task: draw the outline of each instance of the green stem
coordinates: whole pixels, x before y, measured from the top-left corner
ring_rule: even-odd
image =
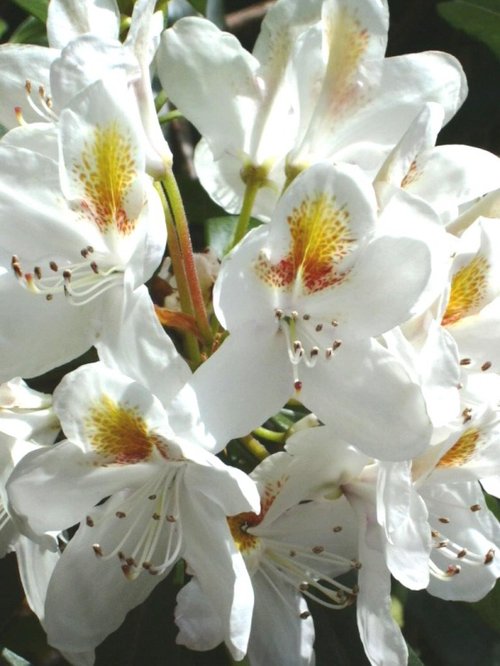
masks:
[[[167,95],[164,90],[160,90],[155,99],[155,108],[157,112],[157,114],[167,101],[168,99]]]
[[[277,432],[263,427],[259,427],[253,430],[253,434],[259,437],[268,441],[279,443],[283,443],[286,438],[286,434],[283,432]]]
[[[182,113],[179,110],[175,109],[162,116],[157,117],[160,124],[164,124],[169,122],[175,119],[184,117]]]
[[[262,182],[256,179],[249,179],[246,185],[242,207],[232,241],[230,249],[236,245],[245,235],[248,229],[249,222],[251,217],[251,213],[254,205],[257,193],[262,186]]]
[[[183,258],[170,208],[162,187],[160,183],[155,183],[155,187],[160,197],[164,211],[167,229],[167,242],[170,256],[179,294],[179,298],[182,311],[187,314],[194,315],[187,278],[184,268]],[[198,342],[195,336],[188,331],[184,333],[185,351],[188,358],[196,366],[201,363],[201,357]]]
[[[171,209],[184,265],[187,282],[193,308],[193,313],[200,332],[207,343],[212,343],[212,331],[209,323],[201,289],[195,265],[193,252],[187,219],[183,203],[174,174],[171,170],[168,170],[163,182]]]
[[[264,459],[269,456],[269,453],[265,447],[256,439],[252,435],[248,435],[240,438],[246,449],[256,458],[260,461]]]

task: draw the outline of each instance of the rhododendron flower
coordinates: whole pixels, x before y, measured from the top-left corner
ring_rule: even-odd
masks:
[[[0,289],[8,316],[4,318],[0,331],[5,361],[2,366],[0,378],[9,379],[14,375],[33,376],[82,354],[96,340],[107,311],[107,294],[119,300],[148,279],[161,260],[166,236],[160,200],[145,172],[144,150],[140,141],[139,119],[126,109],[127,92],[124,80],[116,75],[114,81],[96,82],[83,92],[62,112],[58,126],[59,163],[39,153],[22,148],[0,144],[0,204],[2,239],[0,270]]]
[[[296,179],[281,199],[271,223],[251,232],[224,261],[214,291],[215,314],[230,334],[217,352],[196,371],[193,380],[208,428],[222,440],[247,433],[277,411],[294,394],[325,423],[331,422],[348,441],[352,436],[365,453],[396,459],[406,458],[425,448],[431,428],[419,386],[411,380],[400,360],[375,340],[377,336],[410,317],[413,305],[425,290],[431,273],[432,254],[419,228],[433,227],[432,213],[407,199],[394,200],[379,220],[372,186],[358,167],[321,165],[313,166]],[[232,406],[231,418],[226,418],[228,404]],[[217,383],[217,394],[211,389]]]
[[[241,211],[245,184],[252,182],[262,187],[257,194],[254,212],[265,219],[269,217],[286,180],[305,167],[326,159],[357,163],[374,175],[426,101],[443,104],[447,121],[464,100],[466,89],[464,77],[458,62],[446,54],[430,52],[384,59],[388,25],[387,6],[378,0],[315,0],[299,2],[280,0],[267,13],[252,56],[233,37],[218,30],[210,22],[195,18],[182,19],[163,34],[158,54],[158,72],[167,94],[204,137],[196,150],[196,168],[202,183],[210,195],[229,212]]]
[[[36,533],[67,528],[80,521],[80,527],[65,549],[51,579],[47,594],[45,625],[50,643],[67,652],[88,652],[119,626],[130,609],[144,600],[180,557],[184,557],[228,626],[227,640],[236,656],[242,656],[248,639],[253,598],[251,585],[244,565],[231,538],[225,516],[243,511],[258,511],[259,498],[253,482],[240,470],[226,466],[203,448],[205,444],[196,427],[179,435],[171,428],[184,410],[186,422],[197,412],[193,394],[184,393],[182,398],[164,406],[142,385],[99,363],[84,366],[67,375],[54,394],[54,407],[68,440],[25,457],[17,466],[9,482],[9,497],[15,513]]]
[[[338,610],[354,602],[358,592],[358,586],[335,579],[348,572],[356,571],[363,566],[357,559],[357,532],[355,515],[338,488],[342,478],[349,471],[353,475],[363,467],[365,458],[351,449],[338,464],[339,478],[332,477],[327,493],[331,499],[309,500],[318,493],[315,463],[305,456],[300,460],[285,452],[272,455],[257,466],[251,476],[257,484],[261,497],[261,513],[244,512],[228,518],[232,535],[250,573],[255,596],[255,604],[248,650],[249,659],[253,666],[283,663],[292,666],[305,666],[314,663],[314,624],[305,600],[311,599],[329,609]],[[211,649],[224,639],[224,622],[204,594],[198,580],[194,577],[178,595],[176,622],[179,627],[178,642],[199,650]],[[274,639],[269,640],[270,622]]]

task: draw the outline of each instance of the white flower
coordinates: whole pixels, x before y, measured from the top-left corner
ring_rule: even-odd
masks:
[[[10,379],[13,375],[34,376],[78,356],[96,340],[109,303],[126,300],[127,295],[148,279],[161,260],[165,245],[166,234],[160,200],[145,170],[145,157],[138,130],[138,118],[126,108],[127,92],[124,80],[116,74],[112,81],[94,83],[73,100],[72,104],[62,112],[57,129],[60,154],[59,163],[37,152],[0,143],[0,203],[2,238],[0,257],[0,290],[8,317],[4,318],[0,331],[3,358],[1,379]]]
[[[400,360],[373,338],[410,317],[414,303],[425,292],[434,258],[422,229],[433,225],[432,213],[406,196],[399,200],[395,197],[379,219],[372,186],[360,170],[354,166],[318,164],[301,174],[283,195],[271,223],[253,231],[224,259],[214,292],[214,308],[219,319],[230,334],[217,352],[195,372],[193,381],[208,428],[221,440],[245,434],[276,412],[294,394],[325,423],[332,422],[345,439],[356,438],[357,445],[370,455],[392,459],[404,459],[424,449],[431,430],[419,386],[410,378]]]
[[[315,460],[305,455],[300,459],[286,452],[274,454],[262,462],[251,474],[258,486],[261,497],[261,513],[245,512],[228,518],[232,535],[250,573],[255,596],[255,604],[248,650],[249,659],[253,666],[284,663],[290,666],[306,666],[314,663],[314,625],[305,600],[311,599],[329,609],[339,610],[354,602],[358,592],[357,585],[335,579],[344,574],[358,570],[361,566],[357,558],[357,530],[355,514],[337,489],[348,468],[353,475],[364,463],[364,458],[351,449],[338,463],[339,477],[334,479],[334,471],[326,494],[331,498],[308,501],[318,495]],[[195,577],[178,595],[176,622],[180,630],[177,641],[195,649],[207,650],[224,639],[224,622],[203,593]],[[272,641],[268,634],[272,625]]]
[[[66,376],[54,395],[54,407],[68,440],[26,457],[16,468],[9,482],[9,495],[14,512],[36,533],[65,528],[80,522],[80,527],[65,549],[51,579],[47,595],[45,625],[50,643],[66,652],[88,652],[119,626],[128,611],[147,597],[156,584],[165,577],[180,557],[184,557],[230,629],[227,639],[237,656],[245,649],[249,631],[253,597],[248,576],[231,538],[225,515],[243,511],[258,511],[259,498],[253,483],[243,472],[225,465],[203,448],[205,444],[196,427],[179,435],[171,427],[194,419],[196,403],[193,395],[184,391],[182,399],[163,406],[146,388],[100,363],[82,367]]]
[[[204,137],[196,152],[196,166],[201,182],[212,197],[229,212],[240,212],[245,184],[252,181],[262,186],[257,195],[254,212],[265,219],[269,217],[286,179],[307,166],[326,159],[357,163],[374,175],[426,101],[439,102],[446,110],[446,119],[451,118],[465,97],[466,85],[460,65],[449,55],[431,52],[384,59],[388,22],[386,4],[377,0],[280,0],[268,11],[252,55],[245,51],[234,37],[215,28],[210,22],[195,18],[182,19],[163,33],[157,59],[159,76],[168,95]]]

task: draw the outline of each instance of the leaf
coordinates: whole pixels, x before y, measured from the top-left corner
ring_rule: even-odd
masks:
[[[8,25],[4,20],[0,18],[0,39],[2,38],[8,29]]]
[[[407,645],[409,654],[408,659],[408,666],[424,666],[423,662],[420,659],[412,648],[408,643]]]
[[[195,10],[205,16],[206,14],[206,10],[207,0],[188,0]]]
[[[30,16],[21,23],[12,35],[9,41],[13,43],[26,43],[46,46],[48,44],[46,34],[46,29],[44,24],[37,18]]]
[[[463,31],[487,45],[500,60],[500,8],[498,0],[452,0],[437,4],[438,13],[455,28]]]
[[[231,244],[238,217],[230,215],[211,218],[206,221],[206,240],[207,246],[211,248],[215,253],[218,259],[222,260]],[[261,222],[253,218],[249,222],[249,229],[259,226]]]
[[[19,656],[6,648],[1,652],[2,663],[11,666],[30,666],[30,663],[23,658]]]
[[[14,0],[15,3],[29,14],[35,17],[45,24],[47,20],[48,4],[48,0]]]

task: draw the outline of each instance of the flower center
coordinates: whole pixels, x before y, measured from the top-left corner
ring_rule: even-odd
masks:
[[[169,457],[167,453],[168,446],[165,440],[149,430],[137,407],[119,404],[106,395],[102,395],[98,403],[91,407],[85,420],[85,428],[86,434],[94,450],[101,456],[114,463],[121,464],[132,464],[148,460],[156,448],[163,457]]]
[[[309,197],[305,197],[287,218],[291,239],[290,248],[287,255],[276,263],[272,263],[265,251],[261,251],[255,264],[255,270],[259,278],[274,289],[290,292],[301,285],[304,294],[313,294],[341,283],[346,277],[349,271],[340,269],[339,264],[352,251],[355,240],[349,226],[349,214],[345,207],[337,207],[335,196],[324,193]]]
[[[285,334],[289,358],[294,370],[294,387],[297,392],[301,390],[302,386],[298,371],[298,366],[302,362],[309,368],[314,367],[321,355],[327,360],[331,359],[342,344],[341,339],[328,337],[338,326],[336,319],[326,323],[305,313],[301,317],[296,310],[286,312],[278,307],[275,311],[275,317],[278,323],[278,330]]]
[[[451,285],[451,291],[448,305],[443,317],[442,324],[445,326],[455,323],[464,317],[475,313],[482,303],[487,284],[487,273],[489,269],[489,264],[484,256],[476,256],[473,260],[460,269],[453,277]]]
[[[467,430],[445,454],[438,462],[437,467],[458,467],[467,463],[472,457],[477,447],[480,436],[480,430],[473,428]]]
[[[99,559],[106,560],[117,557],[123,573],[128,579],[133,580],[145,571],[152,575],[161,575],[168,571],[179,558],[183,541],[183,533],[180,515],[179,494],[183,476],[184,465],[169,465],[166,470],[154,475],[149,482],[132,492],[126,491],[118,494],[94,509],[92,515],[87,515],[85,529],[96,529],[102,537],[101,542],[91,545],[95,554]],[[107,529],[101,529],[104,522]]]
[[[137,220],[130,218],[127,212],[127,199],[137,174],[130,137],[123,132],[115,121],[105,126],[94,128],[93,140],[85,143],[80,161],[73,164],[73,172],[83,188],[83,200],[80,205],[83,216],[94,222],[103,234],[115,228],[123,236],[130,234],[135,228]]]
[[[81,250],[83,261],[65,265],[61,268],[55,261],[51,260],[46,267],[34,266],[31,270],[26,272],[22,269],[20,261],[16,255],[12,256],[11,265],[12,269],[21,284],[31,292],[44,295],[47,301],[51,301],[56,294],[64,294],[71,303],[78,306],[85,305],[115,285],[122,283],[123,279],[123,267],[116,265],[103,268],[93,257],[94,250],[90,245]]]

